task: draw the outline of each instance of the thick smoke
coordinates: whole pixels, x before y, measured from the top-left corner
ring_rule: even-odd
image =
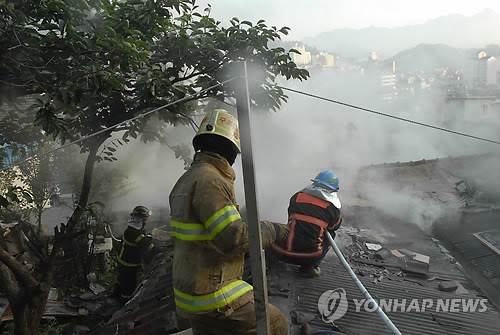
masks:
[[[460,156],[495,150],[496,146],[481,142],[387,118],[339,105],[288,92],[289,100],[279,112],[252,111],[251,118],[252,136],[260,218],[286,222],[288,201],[293,194],[307,185],[321,170],[332,169],[338,173],[341,180],[340,198],[360,197],[370,200],[375,208],[408,222],[415,223],[426,228],[449,209],[447,205],[425,197],[406,188],[395,189],[384,186],[390,181],[388,176],[375,176],[371,182],[362,186],[357,183],[360,167],[372,164],[413,161],[451,156]],[[168,195],[176,180],[184,171],[184,165],[168,147],[152,143],[145,144],[136,142],[120,150],[118,163],[136,187],[124,197],[115,199],[114,210],[128,210],[139,202],[147,206],[164,208],[168,212]],[[317,72],[306,83],[283,82],[284,86],[367,108],[396,115],[401,114],[419,121],[434,124],[440,121],[438,108],[424,98],[420,101],[395,106],[382,103],[367,77],[330,72]],[[190,127],[179,127],[170,130],[174,144],[184,143],[189,146],[194,132]],[[237,198],[240,204],[244,207],[243,175],[239,158],[235,165]],[[421,106],[418,110],[414,107],[416,102]]]
[[[384,163],[414,161],[452,156],[461,156],[496,150],[495,145],[395,120],[347,107],[288,92],[290,99],[279,113],[252,113],[253,144],[260,206],[260,217],[285,222],[288,202],[291,195],[305,186],[321,170],[332,169],[338,173],[341,179],[340,197],[350,198],[354,195],[370,200],[375,208],[407,222],[415,223],[426,229],[437,219],[451,210],[452,206],[414,192],[408,188],[392,189],[384,186],[391,180],[389,176],[377,176],[367,185],[357,186],[358,171],[361,166]],[[310,80],[302,84],[283,83],[284,85],[342,102],[435,125],[440,125],[442,117],[439,113],[439,106],[426,97],[403,104],[393,105],[381,102],[369,78],[332,72],[314,73]],[[465,123],[459,121],[453,126],[464,127]],[[485,131],[481,136],[493,136],[491,132]],[[466,127],[458,130],[467,132]],[[240,191],[242,183],[240,178]]]

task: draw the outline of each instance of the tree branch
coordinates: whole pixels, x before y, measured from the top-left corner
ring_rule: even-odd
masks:
[[[201,71],[196,72],[196,69],[194,70],[193,71],[190,75],[177,78],[178,79],[174,79],[171,83],[172,85],[176,83],[188,80],[197,76],[205,74],[209,74],[216,70],[216,69],[221,67],[224,63],[224,60],[223,60],[211,68]]]
[[[41,291],[40,284],[31,274],[28,270],[23,267],[15,258],[10,255],[2,248],[0,248],[0,260],[4,265],[10,269],[18,281],[22,283],[22,285],[26,287],[29,293],[33,293],[39,291]]]
[[[9,269],[9,268],[0,264],[0,291],[4,293],[9,301],[10,302],[15,302],[19,300],[21,295],[21,289],[17,281],[13,277],[13,273]]]

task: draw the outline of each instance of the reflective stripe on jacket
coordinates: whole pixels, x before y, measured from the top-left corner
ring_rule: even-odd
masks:
[[[228,225],[237,220],[241,219],[239,212],[234,205],[227,205],[217,212],[204,223],[187,223],[176,221],[170,221],[171,231],[171,236],[184,240],[213,240],[217,234],[221,231]]]
[[[235,199],[234,186],[235,172],[224,157],[214,153],[203,152],[196,153],[192,166],[180,177],[169,196],[171,212],[171,234],[174,245],[173,282],[176,305],[179,313],[198,313],[220,308],[237,308],[252,300],[252,286],[242,281],[244,261],[243,256],[248,249],[247,226],[241,219]],[[264,246],[269,246],[274,241],[276,234],[274,227],[271,223],[262,223],[261,227]]]
[[[140,230],[129,226],[125,231],[123,235],[121,247],[120,252],[118,258],[118,262],[122,265],[128,267],[138,267],[141,263],[142,258],[147,257],[147,253],[151,252],[155,245],[151,242],[151,238],[146,237],[144,230]]]
[[[338,229],[342,221],[340,211],[332,203],[303,192],[298,192],[292,196],[288,210],[289,214],[289,219],[288,223],[289,231],[286,239],[274,243],[272,247],[274,251],[282,255],[299,259],[312,259],[322,256],[325,245],[328,246],[325,239],[325,229],[334,230]]]
[[[252,286],[249,284],[241,280],[237,280],[212,293],[204,295],[194,296],[183,293],[174,288],[174,292],[176,305],[187,311],[194,312],[202,312],[211,310],[225,306],[229,304],[246,293],[252,290]]]

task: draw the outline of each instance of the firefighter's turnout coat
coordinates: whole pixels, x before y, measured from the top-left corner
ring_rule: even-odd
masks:
[[[118,262],[123,266],[132,268],[136,268],[140,266],[142,260],[145,260],[147,264],[151,258],[154,249],[154,245],[151,237],[147,236],[144,228],[140,229],[128,226],[123,235],[122,244],[118,258]]]
[[[149,263],[153,255],[156,251],[151,237],[147,236],[142,224],[142,219],[130,216],[129,224],[123,235],[120,251],[118,257],[118,275],[116,285],[115,284],[113,295],[124,302],[131,297],[137,285],[137,278],[142,262]]]
[[[194,161],[191,166],[176,183],[169,197],[171,212],[171,234],[174,244],[173,281],[175,301],[179,314],[187,316],[217,310],[227,314],[253,300],[252,286],[242,280],[244,261],[244,253],[248,251],[247,225],[241,219],[236,202],[234,188],[235,172],[226,160],[218,154],[206,152],[195,153]],[[261,226],[263,247],[270,246],[276,237],[276,228],[271,222],[262,222]]]
[[[274,251],[290,261],[294,260],[298,263],[314,262],[323,258],[329,245],[325,237],[325,233],[327,229],[332,233],[339,228],[342,221],[340,210],[340,202],[337,197],[336,193],[332,194],[328,194],[313,186],[310,186],[296,193],[291,197],[288,209],[288,226],[289,230],[286,238],[276,241],[272,247]]]

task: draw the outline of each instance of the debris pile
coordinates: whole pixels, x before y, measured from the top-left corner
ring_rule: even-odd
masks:
[[[429,269],[430,257],[399,246],[401,243],[393,242],[393,236],[383,235],[373,230],[367,229],[362,229],[357,232],[350,232],[353,243],[346,247],[346,255],[350,260],[356,264],[362,264],[356,270],[357,274],[361,276],[368,276],[373,277],[373,283],[379,282],[389,275],[400,276],[410,275],[415,276],[427,277]]]

